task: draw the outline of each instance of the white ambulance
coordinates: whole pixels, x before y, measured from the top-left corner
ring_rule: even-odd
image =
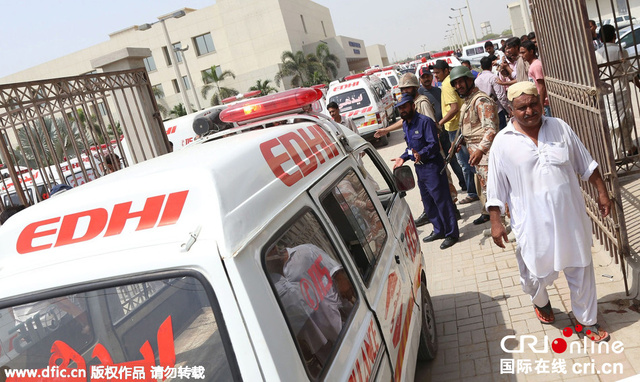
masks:
[[[395,114],[393,96],[384,86],[379,78],[362,73],[348,76],[338,81],[334,81],[330,84],[327,96],[329,102],[337,102],[342,116],[347,117],[352,119],[357,127],[360,135],[367,140],[373,140],[375,131],[381,128],[389,125]],[[380,140],[383,145],[388,144],[388,137],[384,136]]]
[[[185,149],[134,165],[38,204],[12,216],[0,229],[0,372],[13,382],[28,373],[95,381],[133,380],[282,381],[413,381],[417,360],[434,358],[437,348],[435,323],[418,236],[404,193],[414,185],[409,167],[400,167],[394,177],[372,146],[362,138],[318,114],[299,114],[301,107],[317,100],[318,92],[312,89],[295,89],[231,106],[222,114],[222,120],[244,125],[199,140]]]
[[[382,68],[376,68],[366,73],[372,74],[386,81],[391,88],[396,102],[400,101],[401,97],[401,91],[399,87],[399,76],[395,66],[389,66]]]

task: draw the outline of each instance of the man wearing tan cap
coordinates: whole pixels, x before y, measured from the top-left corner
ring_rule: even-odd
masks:
[[[558,271],[563,271],[569,284],[573,313],[577,320],[576,331],[581,332],[596,342],[609,341],[610,335],[597,325],[597,298],[593,265],[591,256],[592,230],[576,175],[589,182],[599,191],[597,202],[602,215],[606,217],[610,213],[611,202],[596,163],[571,128],[563,120],[543,116],[543,107],[534,84],[528,81],[516,83],[509,88],[507,96],[511,103],[514,117],[494,139],[490,154],[486,206],[491,216],[491,231],[494,243],[503,249],[508,236],[499,218],[505,211],[505,204],[509,205],[512,230],[517,238],[516,254],[523,290],[530,295],[538,318],[544,324],[554,323],[554,315],[546,289],[558,276]]]

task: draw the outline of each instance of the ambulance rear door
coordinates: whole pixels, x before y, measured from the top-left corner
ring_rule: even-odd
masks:
[[[403,249],[394,232],[395,220],[404,215],[407,224],[412,221],[407,205],[396,201],[400,194],[392,195],[394,191],[385,183],[379,184],[366,172],[358,171],[350,162],[344,162],[333,171],[331,177],[327,176],[310,191],[312,197],[321,207],[327,219],[331,221],[348,255],[348,261],[355,270],[355,281],[364,292],[369,306],[373,311],[386,345],[393,371],[396,380],[408,377],[410,380],[415,369],[415,357],[407,357],[407,340],[411,321],[417,307],[413,297],[413,284],[405,262],[409,252]],[[414,257],[417,252],[417,235],[404,240],[412,240],[411,245]],[[385,194],[383,202],[375,189],[382,190]],[[407,361],[414,365],[407,367]],[[410,370],[410,374],[406,374],[405,370]]]

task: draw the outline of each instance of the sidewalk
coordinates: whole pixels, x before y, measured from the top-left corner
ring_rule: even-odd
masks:
[[[548,290],[556,319],[554,325],[542,325],[536,317],[529,296],[522,291],[514,252],[516,244],[509,242],[505,250],[497,247],[490,237],[483,237],[483,230],[490,227],[489,222],[476,227],[471,222],[480,214],[481,204],[476,202],[458,206],[463,216],[460,221],[461,241],[445,251],[439,250],[440,240],[433,243],[421,243],[427,269],[428,287],[435,307],[439,347],[438,356],[432,362],[418,364],[415,381],[616,381],[640,373],[640,307],[637,301],[625,296],[621,270],[605,249],[594,239],[593,253],[599,304],[599,323],[612,335],[608,351],[586,340],[587,349],[583,341],[574,333],[568,337],[563,336],[563,328],[573,328],[574,319],[571,312],[568,286],[563,273]],[[534,336],[539,342],[532,347],[539,351],[544,350],[544,336],[548,338],[546,351],[535,353],[523,341],[522,335]],[[551,342],[558,338],[566,340],[568,347],[564,353],[556,353],[551,347]],[[513,350],[524,349],[523,353],[507,353],[500,347],[504,336],[514,336],[505,340],[505,348]],[[421,238],[432,232],[429,224],[418,229]],[[510,364],[515,369],[509,373],[505,372]],[[616,354],[613,350],[618,350],[621,345],[625,349]],[[612,370],[618,374],[608,374]]]

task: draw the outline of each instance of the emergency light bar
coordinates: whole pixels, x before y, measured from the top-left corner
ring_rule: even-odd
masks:
[[[454,54],[455,52],[452,50],[448,51],[445,51],[437,53],[432,54],[431,57],[432,59],[435,58],[450,56]]]
[[[262,93],[261,92],[260,90],[254,90],[256,91],[252,91],[242,94],[238,94],[238,95],[226,98],[221,101],[222,103],[223,104],[236,101],[247,98],[250,98],[258,95]]]
[[[361,73],[357,74],[351,75],[344,77],[344,81],[347,81],[363,77],[367,74],[364,73]]]
[[[318,85],[314,85],[310,88],[315,89],[321,89],[319,90],[325,89],[327,85],[325,84],[316,84]]]
[[[395,67],[393,66],[388,66],[381,69],[384,71],[395,69]]]
[[[299,109],[316,101],[322,97],[322,91],[319,89],[303,88],[297,88],[274,94],[245,101],[231,106],[224,110],[220,114],[220,118],[223,122],[232,123],[238,123],[254,119],[258,119],[277,114]]]

